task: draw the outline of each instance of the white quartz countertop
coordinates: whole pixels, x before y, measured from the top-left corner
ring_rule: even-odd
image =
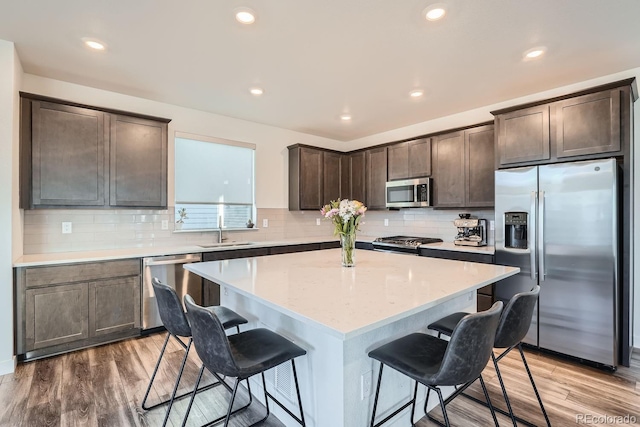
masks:
[[[155,247],[132,248],[56,253],[35,254],[25,255],[19,258],[14,262],[13,267],[22,267],[39,266],[85,262],[106,261],[120,259],[150,257],[155,256],[197,253],[258,248],[338,241],[333,235],[321,238],[302,238],[274,241],[252,242],[245,244],[233,245],[247,242],[225,242],[222,246],[212,247],[205,247],[198,245]]]
[[[352,268],[341,267],[340,248],[320,251],[306,252],[281,255],[187,264],[185,268],[211,281],[230,288],[247,297],[255,299],[276,310],[340,338],[347,339],[435,306],[458,296],[518,273],[519,268],[363,250],[358,250],[356,254],[356,266]]]
[[[424,244],[420,246],[421,248],[430,249],[463,252],[484,254],[491,255],[495,254],[495,247],[491,245],[478,247],[470,246],[464,246],[456,245],[452,242],[439,242],[441,243]]]

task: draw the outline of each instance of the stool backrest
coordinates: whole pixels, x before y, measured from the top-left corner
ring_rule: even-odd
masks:
[[[519,343],[526,335],[530,327],[533,313],[538,297],[540,289],[540,285],[536,285],[531,291],[519,293],[513,296],[506,305],[504,309],[497,329],[494,347],[499,348],[506,348],[511,347]]]
[[[453,331],[438,372],[432,379],[432,385],[455,385],[464,384],[478,378],[488,361],[491,354],[494,343],[496,331],[503,305],[502,301],[497,301],[490,309],[482,312],[467,315],[458,323]]]
[[[190,295],[184,295],[184,301],[187,311],[187,317],[191,325],[193,340],[198,356],[209,371],[228,376],[235,377],[239,376],[239,369],[234,359],[229,342],[224,329],[220,321],[213,312],[196,304]]]
[[[160,317],[166,329],[173,335],[184,337],[191,337],[191,329],[183,311],[183,307],[177,294],[174,289],[164,284],[157,278],[152,278],[152,284],[156,297]]]

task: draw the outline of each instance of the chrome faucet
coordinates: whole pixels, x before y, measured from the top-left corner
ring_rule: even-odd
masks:
[[[223,239],[222,234],[222,216],[219,216],[218,219],[218,243],[222,243]]]

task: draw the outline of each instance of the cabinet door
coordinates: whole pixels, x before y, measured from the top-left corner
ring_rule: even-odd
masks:
[[[26,340],[25,345],[27,351],[89,338],[88,299],[87,283],[78,284],[53,286],[26,290],[25,313],[25,336]]]
[[[364,203],[366,202],[366,155],[364,151],[350,155],[350,179],[351,183],[350,188],[350,199],[360,201]]]
[[[340,157],[340,199],[351,199],[351,188],[350,165],[350,156],[343,153]]]
[[[409,178],[409,142],[403,142],[388,146],[388,180],[400,180]]]
[[[387,170],[387,152],[386,147],[371,149],[366,151],[366,169],[367,173],[366,188],[366,204],[369,209],[386,209],[386,192]]]
[[[301,146],[299,155],[300,155],[299,185],[300,209],[320,209],[323,205],[323,151],[302,147]]]
[[[465,162],[466,176],[465,207],[490,207],[494,206],[495,195],[494,186],[494,171],[495,167],[494,146],[494,128],[492,124],[471,129],[465,130]]]
[[[323,196],[322,205],[326,204],[330,201],[340,199],[341,191],[341,183],[340,179],[341,173],[341,156],[339,153],[325,152],[323,154]]]
[[[465,162],[464,137],[463,132],[456,132],[448,134],[442,135],[435,138],[433,155],[434,169],[433,185],[434,207],[460,207],[464,206],[465,200]]]
[[[409,161],[409,174],[408,178],[417,178],[430,176],[432,172],[431,167],[431,138],[423,138],[423,139],[411,141],[409,143],[408,157]]]
[[[499,164],[504,165],[523,162],[546,160],[550,159],[549,146],[549,105],[542,105],[512,112],[497,116],[496,119],[498,136]]]
[[[611,90],[569,99],[552,104],[553,120],[556,154],[558,158],[620,151],[621,147],[620,123],[620,95],[619,90]]]
[[[91,336],[99,336],[140,327],[140,287],[139,276],[90,282],[89,287],[89,328]]]
[[[134,206],[167,207],[167,127],[166,123],[118,115],[112,115],[111,120],[110,153],[110,206]]]
[[[93,110],[39,101],[32,101],[32,206],[58,205],[63,206],[105,206],[105,181],[104,170],[105,142],[104,113]]]

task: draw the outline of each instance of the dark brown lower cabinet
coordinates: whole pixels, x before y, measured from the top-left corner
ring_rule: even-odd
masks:
[[[15,319],[16,353],[20,360],[32,359],[140,334],[140,259],[71,264],[52,266],[17,268],[15,272]]]
[[[89,331],[92,336],[104,335],[140,327],[140,283],[135,276],[92,282],[89,285]]]
[[[434,249],[420,248],[420,256],[433,257],[438,258],[474,262],[492,264],[495,262],[495,258],[493,254],[486,254],[466,252],[453,251]],[[494,302],[494,284],[490,284],[477,290],[477,311],[482,311],[486,310],[492,306]]]
[[[72,285],[60,285],[26,290],[26,315],[25,319],[26,333],[26,350],[34,350],[89,338],[88,303],[88,290],[86,282]]]

